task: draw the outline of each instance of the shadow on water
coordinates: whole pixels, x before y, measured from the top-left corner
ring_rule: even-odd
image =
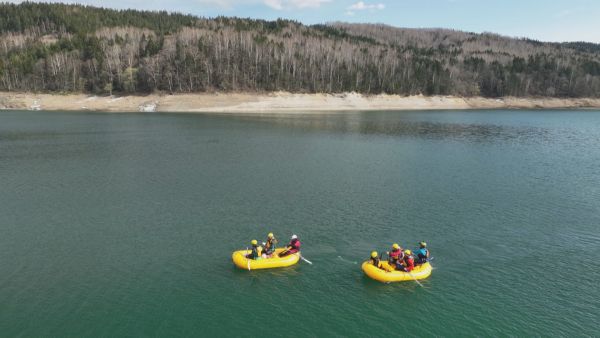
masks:
[[[440,140],[438,139],[467,140],[474,142],[519,141],[527,141],[546,142],[551,140],[550,132],[547,128],[529,126],[507,125],[483,122],[459,123],[449,121],[437,122],[411,118],[411,116],[396,112],[367,112],[365,113],[355,113],[312,115],[301,114],[297,115],[253,116],[237,116],[238,119],[272,124],[284,127],[306,130],[317,130],[341,133],[356,133],[366,135],[375,135]],[[428,112],[420,112],[416,114],[424,115]]]
[[[405,296],[414,297],[420,295],[426,296],[432,292],[431,288],[425,281],[421,281],[423,288],[416,283],[411,281],[391,283],[384,283],[373,280],[368,277],[363,275],[358,282],[359,282],[363,285],[362,292],[367,299],[379,300],[377,302],[383,302],[383,304],[397,302],[401,300],[404,302],[414,302],[415,306],[419,303],[413,298],[408,299],[403,297]]]
[[[266,280],[270,280],[271,278],[290,277],[299,276],[298,265],[295,265],[288,267],[273,269],[246,270],[241,269],[231,264],[231,271],[235,278],[244,279],[250,277],[262,279]]]

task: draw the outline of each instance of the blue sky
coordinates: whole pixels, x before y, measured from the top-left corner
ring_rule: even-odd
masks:
[[[450,28],[475,32],[493,32],[511,36],[532,38],[544,41],[587,41],[600,43],[600,0],[406,0],[168,0],[78,0],[60,2],[73,2],[114,8],[163,9],[210,17],[221,15],[268,19],[287,18],[310,24],[334,21],[382,23],[400,27],[437,27]]]

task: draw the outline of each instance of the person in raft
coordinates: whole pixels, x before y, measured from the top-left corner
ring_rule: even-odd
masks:
[[[403,252],[401,247],[396,243],[395,242],[392,246],[392,251],[388,252],[387,251],[388,259],[388,263],[392,266],[396,265],[398,262],[402,262],[403,258]]]
[[[279,257],[283,257],[296,253],[300,251],[300,246],[301,244],[297,236],[298,235],[293,234],[291,238],[290,242],[284,251],[279,254]]]
[[[267,256],[267,257],[271,257],[275,250],[277,242],[277,239],[275,238],[273,233],[269,233],[267,238],[267,242],[264,245],[264,250],[263,254]]]
[[[405,250],[404,253],[404,258],[403,260],[399,260],[396,264],[396,270],[401,271],[407,272],[411,272],[414,268],[415,261],[411,251],[409,250]]]
[[[251,243],[252,247],[251,251],[246,257],[246,258],[255,260],[261,257],[262,251],[262,247],[260,246],[258,246],[258,244],[257,240],[252,240]]]
[[[416,255],[416,264],[423,264],[429,260],[430,254],[427,248],[425,247],[427,246],[426,242],[422,241],[419,243],[419,247],[420,248],[415,251]]]
[[[378,253],[375,251],[374,250],[371,254],[370,262],[376,267],[381,269],[382,267],[382,265],[379,256],[378,258]]]

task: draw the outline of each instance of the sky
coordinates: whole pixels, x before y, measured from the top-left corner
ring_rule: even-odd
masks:
[[[293,19],[306,24],[324,23],[333,21],[382,23],[398,27],[427,28],[448,28],[473,32],[492,32],[514,37],[525,37],[545,41],[584,41],[600,43],[600,0],[78,0],[53,2],[77,3],[122,9],[126,8],[174,11],[206,17],[214,17],[219,15],[257,18],[271,20],[279,18]],[[23,1],[14,0],[9,2],[18,3]]]

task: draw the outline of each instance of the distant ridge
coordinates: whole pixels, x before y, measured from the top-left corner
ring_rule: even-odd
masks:
[[[527,39],[510,38],[490,33],[479,34],[443,29],[406,29],[377,24],[333,23],[309,26],[287,20],[270,21],[222,17],[210,19],[175,13],[109,9],[86,6],[24,2],[20,5],[0,3],[0,91],[66,92],[104,94],[139,94],[155,92],[186,93],[219,91],[256,92],[287,91],[293,93],[329,93],[356,92],[365,94],[438,95],[501,97],[600,97],[600,45],[586,42],[548,43]]]

